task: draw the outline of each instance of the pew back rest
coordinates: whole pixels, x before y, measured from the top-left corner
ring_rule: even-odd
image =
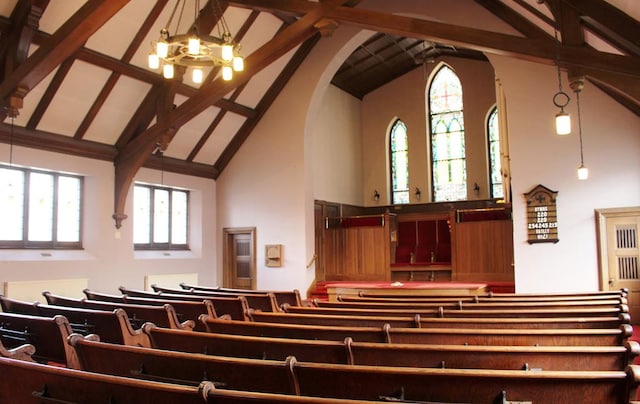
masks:
[[[103,374],[99,374],[8,359],[0,358],[0,394],[0,403],[24,403],[47,402],[70,403],[89,403],[104,402],[145,404],[162,403],[202,404],[207,392],[213,388],[208,382],[196,387],[146,381]]]
[[[6,347],[13,348],[23,344],[31,344],[37,349],[32,358],[40,362],[52,362],[72,367],[77,367],[76,355],[67,343],[67,339],[71,332],[71,327],[67,319],[63,316],[45,317],[22,314],[2,312],[0,316],[0,339]]]

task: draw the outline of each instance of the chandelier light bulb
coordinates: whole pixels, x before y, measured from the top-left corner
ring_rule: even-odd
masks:
[[[232,44],[228,43],[226,43],[222,45],[221,54],[221,58],[225,61],[231,61],[233,58],[233,48]]]
[[[577,173],[579,181],[580,180],[587,180],[589,176],[589,172],[588,168],[583,165],[585,164],[581,164],[578,168]]]
[[[159,58],[167,58],[169,49],[169,45],[166,41],[162,40],[161,40],[156,43],[156,53]]]
[[[571,133],[571,120],[570,115],[562,109],[556,114],[555,121],[556,133],[559,135],[567,135]]]
[[[164,78],[168,79],[172,79],[174,76],[174,67],[173,65],[168,63],[163,66],[163,74]]]
[[[240,56],[235,56],[233,59],[233,70],[239,72],[243,71],[244,69],[244,61],[242,57]]]
[[[202,69],[198,68],[194,68],[192,72],[192,81],[195,83],[199,84],[203,82],[203,73]]]
[[[199,38],[194,36],[195,37],[190,37],[188,40],[188,53],[192,55],[198,55],[200,51],[200,40]]]
[[[158,69],[160,65],[160,60],[157,54],[153,53],[150,53],[148,56],[148,64],[149,68],[154,69]]]
[[[222,69],[222,76],[223,80],[228,81],[229,81],[232,79],[233,75],[233,69],[229,66],[223,66]]]

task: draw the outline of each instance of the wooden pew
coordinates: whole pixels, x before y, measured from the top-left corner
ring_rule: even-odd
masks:
[[[43,295],[49,305],[80,308],[107,311],[112,311],[118,308],[125,310],[133,328],[141,328],[144,323],[151,322],[161,327],[183,330],[193,330],[195,326],[195,320],[187,320],[181,323],[173,306],[169,304],[165,304],[161,306],[144,305],[125,303],[114,303],[81,299],[76,299],[52,294],[46,290]]]
[[[186,290],[161,287],[157,285],[152,285],[152,287],[156,293],[189,296],[200,296],[201,299],[213,297],[224,297],[228,298],[241,296],[246,298],[250,308],[267,312],[276,312],[281,311],[275,296],[272,292],[260,293],[250,293],[232,294],[223,292]]]
[[[246,312],[251,307],[246,296],[225,297],[215,296],[206,296],[187,294],[183,294],[179,295],[159,292],[151,292],[134,290],[128,289],[124,287],[120,287],[121,292],[126,296],[124,300],[132,298],[164,299],[174,301],[192,301],[200,302],[204,300],[208,300],[212,303],[216,313],[220,317],[226,315],[235,320],[247,320]],[[258,296],[257,300],[265,300],[264,296]],[[268,298],[271,306],[272,296]]]
[[[199,285],[193,285],[185,283],[180,283],[180,287],[185,290],[201,291],[206,292],[214,292],[227,293],[233,295],[256,294],[274,293],[279,308],[284,303],[294,306],[303,306],[301,295],[298,289],[290,290],[282,290],[266,291],[242,289],[238,289],[222,287],[210,287]]]
[[[633,332],[632,325],[622,324],[619,329],[481,329],[463,328],[459,329],[445,328],[394,328],[385,323],[382,327],[361,326],[306,325],[294,323],[247,322],[210,319],[202,315],[201,320],[206,325],[208,332],[245,335],[264,336],[283,338],[316,339],[340,341],[349,336],[355,341],[422,344],[514,345],[547,346],[559,345],[574,346],[590,346],[623,345]]]
[[[579,308],[583,309],[598,308],[615,308],[628,309],[626,298],[618,298],[616,299],[582,300],[560,301],[544,301],[538,302],[530,301],[522,302],[498,301],[500,300],[482,302],[466,301],[448,302],[444,303],[424,302],[362,302],[328,301],[317,299],[312,300],[312,307],[330,309],[369,310],[367,311],[388,310],[408,310],[431,309],[435,307],[454,308],[463,310],[484,309],[498,310],[507,309],[521,309],[525,310],[534,309],[558,309]],[[282,310],[293,312],[306,312],[311,307],[303,307],[284,305]]]
[[[613,291],[604,293],[590,294],[499,294],[490,293],[481,295],[461,295],[457,296],[445,295],[389,295],[381,294],[380,296],[361,293],[359,296],[351,295],[338,295],[336,300],[346,302],[398,303],[427,303],[461,301],[468,302],[563,302],[593,300],[603,300],[620,299],[622,303],[627,304],[628,298],[628,291]]]
[[[520,305],[513,303],[496,304],[488,303],[473,303],[456,305],[452,304],[442,306],[432,305],[418,306],[414,307],[401,305],[397,308],[391,307],[381,307],[376,303],[365,309],[366,304],[356,304],[352,307],[331,306],[324,303],[317,302],[322,307],[304,307],[283,305],[282,309],[285,313],[304,314],[338,315],[347,316],[355,315],[359,316],[408,315],[420,314],[421,316],[456,317],[484,317],[493,314],[497,314],[493,317],[533,317],[532,314],[542,314],[538,317],[550,316],[555,317],[563,317],[578,316],[582,317],[593,316],[616,316],[621,313],[629,313],[629,307],[625,304],[612,304],[577,306],[564,305],[554,306],[543,303],[528,303]],[[469,314],[463,316],[458,313]],[[479,312],[474,315],[474,311]]]
[[[70,324],[64,316],[44,317],[11,313],[0,312],[0,340],[6,348],[17,348],[26,344],[34,346],[36,350],[31,356],[36,361],[46,363],[53,363],[72,368],[77,368],[78,364],[75,352],[67,343],[67,339],[72,332]]]
[[[284,361],[278,361],[223,357],[107,344],[72,337],[71,342],[76,349],[83,368],[94,372],[167,380],[179,383],[191,383],[199,381],[205,374],[215,384],[236,390],[245,390],[318,397],[374,400],[382,397],[405,400],[451,402],[494,402],[500,398],[514,400],[551,403],[562,402],[626,403],[635,398],[640,374],[637,365],[630,365],[626,371],[577,371],[517,370],[425,368],[352,365],[301,362],[290,356]]]
[[[138,404],[169,403],[200,404],[207,403],[206,395],[213,389],[211,383],[205,382],[195,386],[188,386],[140,380],[103,374],[98,374],[4,358],[0,358],[0,403],[134,403]]]
[[[279,323],[293,323],[313,325],[360,326],[380,326],[386,323],[393,327],[440,328],[546,328],[554,329],[559,328],[619,328],[621,324],[630,324],[630,315],[626,312],[617,316],[597,317],[593,316],[583,317],[479,317],[456,317],[452,318],[426,317],[420,314],[402,313],[381,314],[376,316],[376,312],[366,313],[368,315],[337,315],[333,314],[325,315],[292,314],[288,316],[277,313],[265,313],[249,310],[248,315],[251,321]]]
[[[189,332],[184,332],[158,327],[148,324],[143,329],[149,335],[152,347],[156,349],[257,359],[284,360],[291,355],[304,362],[311,362],[381,366],[466,368],[487,369],[511,369],[578,370],[624,370],[640,353],[640,343],[633,341],[627,341],[624,346],[591,346],[587,347],[575,346],[478,346],[406,344],[355,342],[349,336],[343,341],[326,341]]]
[[[470,402],[493,403],[498,402],[557,403],[627,403],[636,398],[640,370],[633,364],[625,371],[602,372],[556,371],[527,371],[472,369],[424,369],[395,367],[353,366],[297,362],[293,365],[299,393],[303,395],[373,400],[383,398],[387,401],[426,402]]]
[[[445,318],[462,317],[466,318],[473,317],[519,317],[523,318],[530,317],[575,317],[604,316],[617,316],[622,313],[628,313],[628,306],[622,304],[618,307],[570,308],[538,308],[534,306],[530,308],[503,308],[487,309],[483,308],[473,309],[462,309],[442,307],[419,309],[359,309],[316,307],[300,307],[283,305],[285,315],[303,315],[366,316],[396,316],[419,315],[423,317],[438,317]],[[283,312],[273,313],[263,312],[266,316],[272,313],[273,317],[282,316]]]
[[[191,320],[195,321],[195,331],[205,331],[204,326],[197,320],[201,314],[205,314],[215,317],[242,320],[248,319],[245,314],[248,309],[248,305],[246,301],[243,297],[231,298],[212,298],[203,300],[199,298],[191,300],[184,299],[180,296],[171,297],[167,298],[166,295],[158,295],[153,298],[139,297],[135,297],[124,294],[118,295],[114,295],[96,292],[85,289],[84,292],[89,300],[102,301],[117,303],[128,303],[140,305],[144,305],[161,306],[165,304],[169,304],[173,306],[177,314],[180,321]]]
[[[0,339],[0,357],[31,362],[36,362],[33,358],[35,351],[35,346],[28,344],[19,345],[13,348],[7,348],[3,345]]]
[[[514,301],[534,300],[539,301],[568,300],[601,299],[608,299],[622,297],[627,298],[629,293],[628,289],[619,289],[621,290],[585,292],[563,293],[496,293],[490,292],[486,294],[478,295],[478,298],[503,299]],[[388,294],[383,290],[373,292],[359,292],[358,297],[373,298],[410,299],[411,300],[418,299],[430,299],[432,296],[419,295],[407,293],[401,295],[397,294]],[[456,298],[464,297],[468,297],[468,295],[457,295]]]
[[[200,319],[207,328],[207,332],[216,333],[237,335],[266,336],[280,338],[291,338],[311,340],[321,340],[342,341],[347,337],[351,337],[356,341],[376,342],[381,343],[388,342],[390,338],[388,334],[388,327],[350,327],[301,325],[266,323],[253,322],[247,321],[225,320],[216,319],[201,315]]]
[[[0,296],[0,302],[4,311],[12,313],[27,314],[45,317],[53,317],[61,315],[67,318],[73,331],[84,335],[97,334],[102,341],[120,344],[142,346],[150,346],[148,338],[140,329],[134,330],[124,310],[120,309],[109,311],[86,309],[40,304],[39,302],[33,303],[25,302]]]

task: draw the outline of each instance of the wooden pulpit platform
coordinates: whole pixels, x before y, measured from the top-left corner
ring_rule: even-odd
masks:
[[[358,296],[361,293],[367,293],[399,296],[404,295],[446,295],[455,296],[484,294],[488,292],[488,284],[484,283],[442,282],[334,282],[326,282],[326,287],[329,301],[336,301],[338,295]]]

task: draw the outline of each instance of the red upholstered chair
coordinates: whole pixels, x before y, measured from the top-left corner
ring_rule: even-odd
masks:
[[[412,245],[397,245],[396,250],[395,263],[410,263],[411,259],[411,255],[414,251],[414,246]]]

